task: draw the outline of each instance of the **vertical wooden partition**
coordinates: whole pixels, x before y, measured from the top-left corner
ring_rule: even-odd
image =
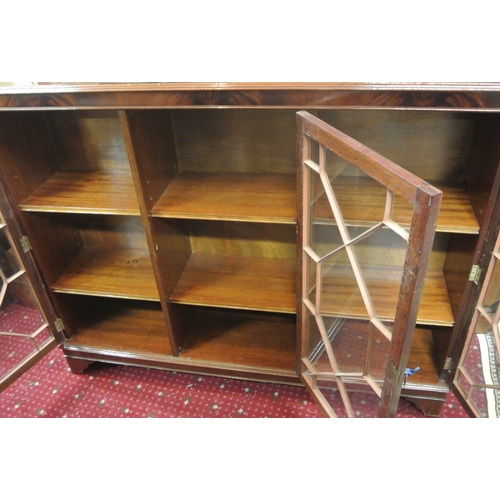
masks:
[[[170,113],[164,110],[155,110],[141,111],[120,111],[122,127],[142,218],[157,284],[173,355],[179,354],[187,327],[188,319],[183,310],[170,303],[170,295],[189,257],[190,252],[189,241],[182,227],[184,221],[172,221],[168,226],[151,216],[152,209],[175,175],[177,168],[177,158],[174,141]]]

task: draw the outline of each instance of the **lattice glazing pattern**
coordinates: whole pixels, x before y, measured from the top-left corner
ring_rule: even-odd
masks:
[[[13,243],[4,218],[0,213],[0,352],[0,380],[6,375],[40,350],[47,342],[51,340],[51,336],[47,328],[47,322],[43,316],[28,279],[25,269]]]
[[[304,205],[305,236],[304,249],[305,268],[304,284],[307,288],[303,301],[308,311],[306,321],[307,339],[305,363],[310,377],[327,400],[331,399],[332,389],[340,394],[345,410],[345,416],[353,417],[355,413],[349,397],[349,389],[372,390],[380,397],[392,335],[392,322],[395,316],[409,236],[409,232],[391,219],[396,195],[387,189],[385,199],[358,199],[357,187],[366,183],[368,177],[361,171],[309,137],[307,143],[305,181],[306,198],[310,201]],[[351,220],[347,215],[352,205],[357,203],[365,205],[366,219]]]
[[[488,418],[500,418],[500,337],[499,333],[500,313],[500,254],[500,236],[499,234],[493,253],[474,316],[469,331],[464,350],[455,375],[455,385],[469,404],[477,417]]]

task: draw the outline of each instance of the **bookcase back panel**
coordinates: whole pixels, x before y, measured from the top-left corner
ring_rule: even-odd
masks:
[[[190,230],[191,248],[193,253],[206,253],[214,255],[220,255],[277,258],[296,258],[295,227],[290,225],[245,223],[219,221],[207,223],[207,221],[190,221]]]
[[[177,110],[172,112],[179,171],[188,172],[221,173],[225,172],[254,173],[295,173],[295,112],[291,110]]]
[[[80,230],[84,244],[89,245],[97,245],[109,247],[121,247],[142,249],[147,250],[147,243],[140,217],[116,216],[93,216],[95,217],[75,218],[75,226]]]
[[[408,111],[362,110],[322,110],[318,112],[318,117],[365,145],[427,181],[448,181],[456,184],[462,181],[467,163],[475,122],[474,114]]]
[[[117,111],[61,111],[46,114],[48,123],[52,134],[59,159],[60,165],[62,170],[87,169],[96,169],[106,171],[130,171],[129,163],[121,128],[119,116]]]

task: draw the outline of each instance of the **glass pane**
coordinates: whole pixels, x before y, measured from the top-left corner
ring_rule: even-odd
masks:
[[[359,265],[359,270],[373,307],[373,314],[378,318],[392,321],[395,317],[407,248],[407,242],[400,236],[387,228],[381,228],[350,246]]]
[[[411,223],[413,212],[413,205],[399,197],[394,196],[391,213],[390,214],[390,220],[399,225],[404,229],[408,229]]]
[[[386,189],[368,176],[361,170],[349,163],[330,151],[326,149],[325,171],[346,225],[351,226],[371,227],[382,221],[384,217],[386,198]]]
[[[38,352],[40,347],[51,338],[50,334],[46,328],[37,337],[36,341],[39,343],[39,347],[35,346],[33,339],[26,337],[8,336],[0,335],[0,378],[8,374],[27,358]]]
[[[310,311],[306,310],[305,329],[306,333],[305,338],[306,339],[305,354],[306,358],[314,365],[316,365],[323,354],[325,349],[324,346],[319,328],[315,318]],[[324,366],[320,365],[316,366],[318,370],[330,370],[330,366],[328,364]]]
[[[383,332],[382,332],[372,324],[370,334],[369,351],[367,354],[367,367],[366,372],[377,384],[381,389],[386,374],[386,370],[391,348],[391,343]],[[384,322],[383,325],[387,331],[392,332],[393,323]]]
[[[343,241],[339,229],[334,220],[334,215],[322,182],[319,173],[310,168],[308,169],[309,181],[309,215],[308,219],[309,223],[309,240],[307,245],[321,258],[343,245]]]
[[[463,392],[466,398],[471,388],[471,385],[467,378],[463,372],[456,372],[458,373],[458,377],[457,381],[458,385]]]
[[[35,297],[30,283],[15,248],[11,243],[10,237],[6,225],[0,229],[0,367],[0,378],[9,374],[25,360],[37,352],[48,342],[53,339],[47,327],[47,323],[40,312],[40,307]]]
[[[2,227],[4,228],[0,228],[0,265],[1,273],[6,280],[10,279],[10,278],[16,274],[21,270],[17,260],[15,251],[12,247],[6,232],[6,227]]]
[[[491,331],[491,326],[483,316],[479,315],[476,326],[475,333],[471,338],[466,350],[463,364],[463,368],[466,372],[474,384],[483,384],[485,383],[480,347],[479,335],[483,335]]]
[[[37,302],[32,293],[30,284],[28,282],[26,274],[23,274],[7,285],[3,299],[0,305],[0,332],[27,335],[34,334],[39,331],[41,327],[46,324],[39,310]]]
[[[309,245],[308,245],[319,258],[322,258],[343,246],[343,241],[338,226],[331,224],[320,224],[313,221],[311,225],[311,237]]]
[[[475,387],[471,395],[470,400],[482,418],[496,418],[500,417],[499,405],[498,401],[499,401],[500,394],[498,389],[493,389],[481,387]]]
[[[463,390],[468,391],[472,386],[472,391],[469,400],[483,418],[491,417],[496,418],[500,417],[500,359],[498,345],[491,324],[480,314],[476,312],[476,322],[471,336],[464,352],[461,369],[466,373],[471,382],[465,380],[464,373],[458,379],[458,383]]]
[[[500,299],[500,264],[497,258],[494,258],[493,269],[492,275],[488,283],[483,301],[482,302],[483,309],[487,312],[491,319],[492,320],[497,310]]]
[[[391,346],[389,340],[373,324],[367,321],[337,318],[331,318],[326,324],[329,342],[332,348],[336,366],[332,367],[326,350],[317,348],[315,352],[314,367],[321,372],[330,372],[336,374],[350,374],[361,377],[365,375],[370,377],[377,382],[382,382],[385,376],[385,369]]]
[[[379,402],[379,397],[371,391],[367,392],[367,387],[360,387],[355,391],[349,391],[349,404],[352,410],[352,418],[373,418],[377,417],[377,410]],[[338,389],[333,387],[323,387],[323,386],[318,389],[325,398],[335,413],[338,418],[346,418],[349,416],[347,412],[346,406]]]
[[[320,311],[323,316],[340,316],[346,318],[368,318],[369,314],[362,295],[354,272],[351,266],[347,250],[343,249],[320,263],[322,279],[320,284],[321,288]]]
[[[316,266],[317,268],[316,262],[306,254],[304,256],[304,265],[308,267],[306,267],[306,292],[305,296],[311,301],[313,305],[315,304],[316,288]]]
[[[320,146],[318,142],[311,138],[308,138],[309,144],[308,143],[309,153],[309,159],[311,160],[318,165],[319,165],[320,161]]]

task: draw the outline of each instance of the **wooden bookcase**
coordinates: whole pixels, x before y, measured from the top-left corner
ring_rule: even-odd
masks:
[[[470,292],[479,285],[468,279],[473,265],[477,263],[499,191],[500,135],[500,87],[491,85],[393,86],[322,84],[234,84],[222,90],[209,84],[122,85],[43,86],[33,89],[0,89],[0,145],[1,181],[22,230],[27,236],[51,306],[64,325],[63,350],[73,371],[82,372],[90,362],[101,361],[294,384],[300,384],[297,316],[300,254],[297,220],[301,201],[297,183],[296,112],[304,109],[439,188],[444,194],[408,365],[421,367],[403,386],[402,394],[430,415],[438,414],[448,392],[454,345],[467,329],[474,307]],[[351,184],[336,186],[348,220],[354,225],[370,224],[369,211],[381,196],[380,187],[367,180]],[[380,310],[390,318],[393,305],[383,297],[399,284],[390,280],[390,269],[378,266],[370,274]],[[412,208],[401,202],[394,207],[394,220],[406,228]],[[314,216],[328,223],[331,215],[319,199]]]

